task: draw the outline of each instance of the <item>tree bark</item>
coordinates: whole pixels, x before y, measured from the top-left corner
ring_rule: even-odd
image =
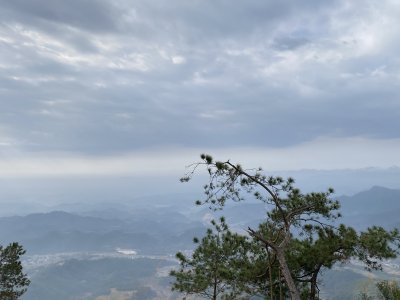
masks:
[[[316,298],[317,281],[317,277],[319,273],[321,266],[319,266],[314,272],[311,279],[310,296],[310,300],[315,300]]]
[[[276,251],[277,258],[279,262],[281,269],[282,274],[285,279],[285,282],[287,285],[288,290],[292,300],[301,300],[299,291],[298,290],[295,284],[295,282],[291,274],[289,267],[288,267],[284,252],[281,248],[277,248]]]
[[[213,286],[213,295],[212,299],[215,300],[217,299],[217,279],[215,276]]]
[[[274,289],[273,285],[272,270],[272,265],[271,260],[270,253],[268,249],[268,246],[266,246],[266,248],[268,260],[269,275],[270,295],[271,300],[274,300]]]

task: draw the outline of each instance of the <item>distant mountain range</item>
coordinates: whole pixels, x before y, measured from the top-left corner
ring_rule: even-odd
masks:
[[[119,218],[124,214],[129,219],[131,209],[146,208],[154,204],[162,206],[174,206],[176,212],[182,212],[182,208],[192,210],[194,201],[202,197],[202,186],[208,181],[207,177],[197,174],[190,183],[184,184],[179,182],[179,176],[161,176],[149,178],[145,176],[128,176],[82,177],[72,178],[68,177],[40,178],[3,178],[0,182],[0,217],[43,212],[62,211],[80,214],[84,211],[104,210],[106,218]],[[269,175],[279,175],[283,177],[293,177],[296,181],[296,186],[305,192],[326,190],[329,186],[335,188],[338,195],[352,195],[360,191],[366,190],[375,185],[400,189],[400,167],[390,168],[369,168],[359,169],[278,171],[268,172]]]
[[[400,190],[375,186],[370,189],[356,194],[352,196],[342,196],[338,198],[341,204],[341,210],[343,214],[342,222],[351,225],[359,229],[362,229],[372,225],[379,225],[387,228],[398,227],[400,223]]]
[[[249,226],[255,226],[265,218],[266,208],[263,203],[248,201],[227,205],[221,212],[214,212],[204,207],[195,207],[192,200],[183,199],[176,201],[172,199],[144,200],[142,205],[111,205],[94,204],[83,206],[80,212],[74,204],[74,212],[56,211],[0,218],[0,244],[16,241],[20,242],[27,251],[27,258],[40,262],[42,258],[49,262],[49,258],[64,253],[69,253],[64,260],[42,265],[37,263],[28,271],[33,282],[24,299],[50,300],[95,299],[100,295],[132,293],[138,297],[143,294],[143,299],[165,299],[169,291],[171,278],[167,277],[168,271],[175,263],[170,261],[170,256],[181,250],[189,250],[193,248],[193,236],[202,237],[210,220],[224,215],[232,227],[244,230]],[[400,225],[400,190],[375,186],[370,189],[351,196],[340,196],[343,216],[340,222],[362,229],[373,224],[392,228]],[[322,290],[325,299],[352,299],[357,296],[359,285],[369,281],[358,267],[350,264],[343,268],[327,271]],[[158,259],[132,260],[127,256],[122,259],[111,255],[104,258],[85,258],[74,253],[84,253],[89,257],[93,253],[117,253],[116,249],[134,249],[139,255],[162,255]],[[383,273],[384,278],[392,278],[393,275]],[[180,299],[178,294],[168,299]],[[166,267],[167,273],[161,271]]]
[[[0,219],[0,240],[2,244],[17,240],[22,243],[29,253],[49,253],[75,251],[109,251],[117,247],[126,248],[133,248],[145,253],[170,253],[180,249],[192,247],[192,236],[203,236],[207,224],[211,219],[223,215],[227,218],[229,223],[239,229],[245,230],[248,226],[255,226],[265,218],[266,209],[263,203],[245,202],[229,205],[220,212],[215,213],[204,207],[193,210],[189,209],[194,206],[189,202],[178,207],[181,211],[177,211],[177,202],[170,205],[150,204],[145,208],[129,210],[116,207],[112,210],[98,206],[89,211],[83,211],[79,213],[69,213],[61,211],[55,211],[47,213],[37,213],[24,216],[4,217]],[[351,196],[342,196],[337,198],[341,201],[343,217],[340,222],[362,229],[373,224],[384,226],[390,228],[399,225],[400,205],[400,190],[390,189],[376,186],[370,189]]]
[[[32,214],[25,216],[6,217],[0,218],[0,240],[2,245],[16,240],[22,244],[29,254],[86,251],[113,251],[116,247],[137,249],[141,253],[148,253],[159,254],[169,253],[192,246],[192,234],[205,231],[204,226],[201,222],[191,222],[183,215],[178,213],[166,214],[142,212],[129,220],[113,219],[79,215],[60,211]]]

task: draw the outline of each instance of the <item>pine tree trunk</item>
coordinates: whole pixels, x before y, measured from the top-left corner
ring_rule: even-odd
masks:
[[[313,274],[311,280],[310,296],[310,300],[314,300],[318,298],[316,298],[317,290],[317,277],[319,273],[319,271],[321,267],[321,264]]]
[[[282,249],[277,249],[276,252],[277,258],[279,262],[284,279],[289,291],[292,300],[301,300],[299,291],[298,290],[296,286],[288,266],[287,263],[284,253]]]
[[[268,247],[266,247],[267,255],[268,259],[269,277],[269,284],[270,288],[269,290],[271,300],[274,300],[274,289],[273,284],[272,269],[272,265],[271,260],[270,253],[268,249]]]
[[[218,278],[214,277],[213,290],[213,298],[211,299],[216,300],[217,298],[217,279]]]

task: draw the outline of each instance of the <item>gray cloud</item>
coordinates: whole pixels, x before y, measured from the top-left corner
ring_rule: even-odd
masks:
[[[115,30],[118,16],[121,12],[109,1],[95,0],[97,1],[87,0],[75,0],[66,2],[61,0],[50,1],[42,0],[33,0],[28,2],[21,0],[13,1],[2,1],[2,15],[4,19],[13,22],[23,22],[31,25],[35,24],[38,26],[52,30],[51,26],[57,26],[64,25],[97,32]]]
[[[381,139],[398,138],[399,103],[397,99],[399,61],[394,58],[399,46],[397,40],[399,24],[391,4],[384,1],[377,9],[371,1],[360,10],[357,1],[350,5],[339,1],[248,1],[234,4],[230,1],[125,1],[16,1],[2,2],[0,33],[0,141],[13,141],[4,151],[14,147],[16,151],[61,151],[95,154],[121,153],[141,149],[173,146],[186,147],[290,146],[324,136],[344,137],[359,136]]]

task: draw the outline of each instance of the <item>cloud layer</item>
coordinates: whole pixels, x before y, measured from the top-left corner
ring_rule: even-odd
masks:
[[[0,31],[0,152],[5,158],[38,153],[63,153],[69,155],[104,157],[164,148],[189,149],[284,149],[326,138],[339,142],[359,138],[397,147],[391,140],[400,138],[399,66],[400,6],[396,1],[256,1],[234,2],[225,0],[207,1],[105,1],[75,0],[71,1],[15,0],[2,2]],[[366,158],[373,154],[373,149],[364,148]],[[369,165],[367,158],[361,165]]]
[[[387,140],[381,141],[356,138],[357,139],[320,139],[294,146],[278,148],[244,147],[213,149],[212,155],[218,160],[229,160],[235,163],[240,163],[247,168],[263,167],[268,174],[288,170],[292,171],[313,170],[342,170],[361,169],[370,166],[378,166],[382,168],[391,168],[400,165],[400,158],[397,153],[400,148],[400,139]],[[0,159],[0,178],[42,177],[53,178],[77,176],[87,176],[91,177],[104,176],[135,176],[143,178],[148,178],[154,176],[163,177],[170,176],[177,181],[189,170],[184,167],[201,160],[198,157],[202,150],[197,148],[169,148],[161,151],[156,149],[132,152],[124,155],[112,156],[94,156],[72,155],[68,153],[44,153],[31,155],[27,157],[16,156]]]

